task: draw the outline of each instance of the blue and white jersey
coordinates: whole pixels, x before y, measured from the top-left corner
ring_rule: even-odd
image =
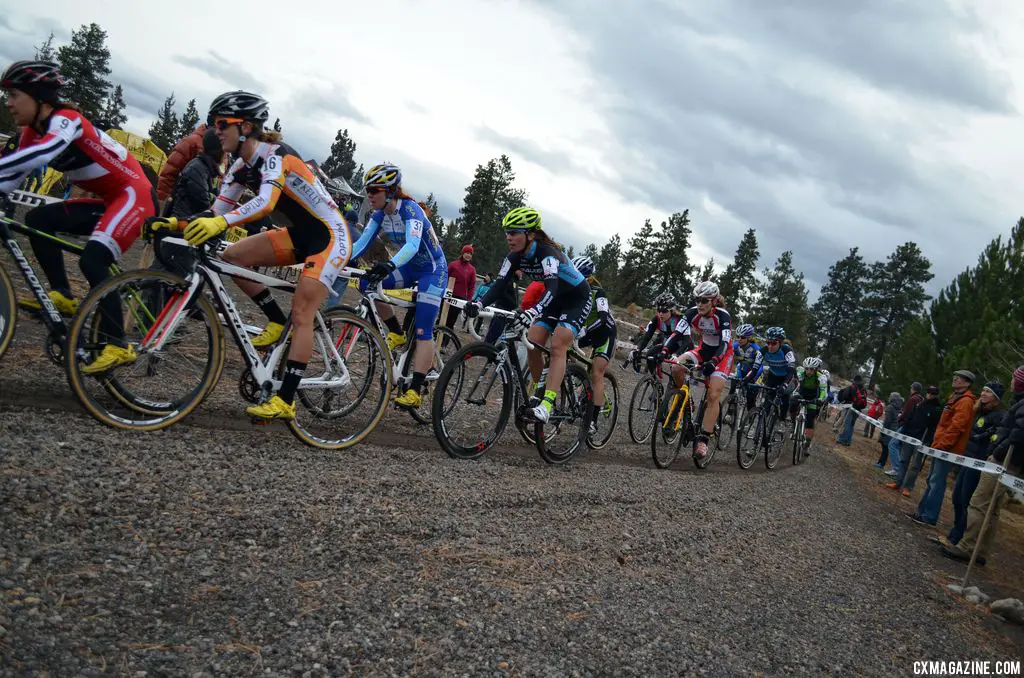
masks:
[[[753,369],[758,369],[764,366],[768,369],[769,373],[777,377],[784,377],[795,371],[796,367],[796,357],[794,351],[788,344],[782,343],[774,352],[770,351],[766,346],[759,349],[756,355]]]
[[[402,199],[394,213],[388,214],[382,209],[373,212],[362,234],[354,246],[351,259],[355,260],[362,256],[378,233],[383,233],[392,244],[401,246],[400,250],[394,255],[393,262],[398,268],[410,263],[415,269],[433,269],[439,266],[447,270],[446,258],[430,221],[417,203],[411,200]]]
[[[745,347],[740,346],[739,342],[735,341],[733,345],[734,359],[736,366],[736,375],[741,378],[745,377],[749,372],[752,380],[758,378],[763,367],[755,369],[754,367],[756,360],[757,354],[761,349],[760,345],[755,342],[751,342]]]

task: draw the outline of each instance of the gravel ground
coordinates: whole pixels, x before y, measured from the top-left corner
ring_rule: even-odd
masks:
[[[282,428],[250,428],[242,416],[232,366],[193,424],[143,436],[101,428],[71,401],[61,372],[41,356],[38,327],[24,321],[0,375],[0,675],[339,675],[559,675],[908,674],[915,659],[1017,659],[1021,650],[943,590],[950,565],[927,548],[909,522],[866,497],[840,461],[819,447],[804,466],[740,472],[730,455],[720,455],[707,473],[696,473],[687,461],[668,473],[651,467],[648,450],[629,444],[623,420],[610,449],[561,468],[549,467],[528,451],[498,452],[478,463],[450,461],[425,429],[413,427],[407,417],[391,411],[368,444],[333,455],[301,446]],[[623,400],[628,399],[633,380],[623,379]]]

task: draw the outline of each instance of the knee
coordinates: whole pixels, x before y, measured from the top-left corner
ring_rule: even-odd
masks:
[[[113,253],[104,245],[97,241],[91,240],[86,245],[79,261],[79,267],[91,286],[95,286],[109,277],[109,268],[114,261]]]

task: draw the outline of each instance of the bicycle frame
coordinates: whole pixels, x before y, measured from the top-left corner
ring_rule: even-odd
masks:
[[[270,288],[295,293],[296,284],[213,258],[204,249],[199,249],[194,272],[188,276],[189,288],[183,292],[178,291],[171,295],[143,340],[140,349],[160,352],[186,314],[190,300],[201,293],[208,286],[220,310],[228,320],[227,326],[238,346],[257,385],[275,391],[280,388],[281,383],[274,375],[290,342],[279,342],[264,362],[250,340],[247,328],[221,277],[225,275],[262,284]],[[331,362],[337,371],[337,378],[302,378],[299,389],[331,386],[346,385],[350,382],[348,370],[333,341],[324,342],[323,337],[330,336],[325,322],[318,310],[315,317],[319,332],[314,332],[314,337],[326,362]],[[191,247],[185,240],[166,236],[160,240],[159,246],[170,244],[187,248]],[[283,333],[287,335],[290,325],[290,319]]]

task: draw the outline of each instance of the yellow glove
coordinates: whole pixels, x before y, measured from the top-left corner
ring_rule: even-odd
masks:
[[[222,216],[215,217],[202,217],[194,220],[184,229],[184,238],[192,245],[197,246],[222,233],[228,226],[226,219]]]
[[[143,231],[143,235],[144,239],[150,239],[158,231],[162,230],[175,231],[179,230],[178,220],[174,217],[151,217],[146,220]]]

